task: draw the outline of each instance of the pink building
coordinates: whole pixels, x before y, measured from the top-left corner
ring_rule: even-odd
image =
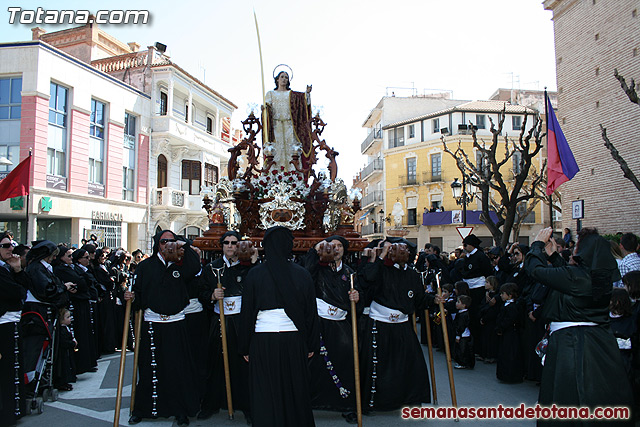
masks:
[[[14,165],[0,166],[0,172],[8,172],[32,151],[31,188],[29,202],[17,200],[0,202],[0,227],[13,230],[20,241],[31,240],[41,239],[77,244],[91,233],[96,233],[105,244],[113,247],[122,246],[131,250],[141,247],[146,248],[148,239],[149,165],[151,96],[99,70],[74,56],[39,40],[24,42],[0,44],[0,155],[9,159]],[[112,38],[98,37],[93,49],[105,56],[130,51],[129,47]],[[59,32],[72,43],[72,34],[66,30]],[[29,221],[26,225],[27,209]]]

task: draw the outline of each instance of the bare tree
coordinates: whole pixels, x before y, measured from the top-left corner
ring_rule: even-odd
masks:
[[[527,132],[526,127],[528,116],[526,112],[518,139],[502,135],[503,126],[506,115],[506,105],[499,117],[497,128],[490,117],[491,141],[479,140],[474,127],[472,132],[473,146],[481,156],[481,160],[477,165],[463,149],[460,141],[456,150],[451,152],[443,136],[444,151],[450,154],[456,161],[457,166],[461,173],[466,174],[479,189],[482,207],[480,218],[490,231],[496,243],[505,248],[509,242],[510,236],[515,227],[519,230],[526,215],[518,214],[518,206],[525,201],[527,207],[524,212],[533,210],[539,201],[540,189],[543,183],[546,161],[540,171],[536,171],[533,161],[542,148],[542,142],[545,135],[542,131],[542,122],[538,114],[533,115],[533,125]],[[507,164],[517,152],[519,160],[509,174]],[[490,215],[491,210],[497,214],[497,221],[493,220]],[[497,150],[504,145],[504,152],[501,156]]]
[[[605,129],[601,123],[600,126],[601,132],[605,147],[609,150],[613,158],[620,166],[623,172],[623,176],[632,182],[636,188],[640,191],[640,182],[625,160],[620,154],[608,137]],[[631,79],[629,86],[624,77],[618,73],[617,69],[614,70],[614,75],[618,80],[622,88],[631,102],[640,105],[640,100],[636,91],[634,79]]]

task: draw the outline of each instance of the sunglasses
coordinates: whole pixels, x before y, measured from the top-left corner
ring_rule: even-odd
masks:
[[[165,239],[160,239],[159,243],[161,244],[165,244],[169,242],[176,242],[176,239],[169,239],[163,238]]]
[[[223,241],[223,245],[231,245],[236,246],[238,242],[236,241],[225,241],[227,240]]]
[[[5,244],[0,244],[0,247],[6,249],[13,247],[12,243],[3,243]]]

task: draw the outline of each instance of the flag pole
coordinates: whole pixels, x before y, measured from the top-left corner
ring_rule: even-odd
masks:
[[[29,178],[28,189],[26,200],[26,204],[25,209],[26,213],[25,234],[25,240],[24,244],[28,244],[29,240],[29,214],[30,192],[30,179],[32,163],[30,162]],[[29,157],[33,156],[32,155],[32,150],[33,149],[29,148]]]
[[[548,196],[549,211],[548,213],[549,217],[550,226],[553,231],[553,193]],[[545,113],[545,125],[548,131],[548,103],[549,105],[548,97],[547,88],[545,85],[544,91]],[[548,149],[548,132],[547,130],[545,138],[547,138],[547,151]],[[549,175],[547,169],[547,188],[548,184]]]

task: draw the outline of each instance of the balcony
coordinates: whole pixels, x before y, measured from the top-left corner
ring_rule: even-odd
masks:
[[[361,153],[365,153],[375,141],[382,140],[382,130],[380,129],[373,129],[371,133],[367,136],[361,145]]]
[[[427,183],[434,182],[443,182],[441,173],[439,174],[434,174],[431,172],[425,172],[427,171],[423,172],[423,182]]]
[[[361,231],[361,235],[366,236],[379,234],[383,234],[384,230],[384,228],[383,224],[373,223],[375,224],[369,224],[362,226]]]
[[[376,159],[369,163],[368,165],[364,167],[360,173],[360,180],[364,181],[365,180],[371,175],[375,172],[382,171],[383,169],[383,160],[381,159]]]
[[[219,137],[207,133],[205,129],[201,129],[185,122],[181,117],[164,115],[166,116],[156,116],[152,118],[152,138],[166,138],[171,145],[182,147],[189,150],[198,151],[212,152],[224,158],[228,157],[227,149],[232,146]]]
[[[155,206],[161,206],[171,208],[188,208],[189,201],[188,196],[189,198],[188,192],[176,190],[168,187],[157,188],[154,192],[155,196],[153,201]]]
[[[417,177],[417,175],[400,175],[399,178],[400,186],[406,186],[419,185]]]
[[[363,209],[370,205],[374,204],[378,204],[383,202],[384,193],[385,192],[381,191],[376,190],[378,191],[373,191],[369,193],[362,198],[361,205],[361,209]]]

